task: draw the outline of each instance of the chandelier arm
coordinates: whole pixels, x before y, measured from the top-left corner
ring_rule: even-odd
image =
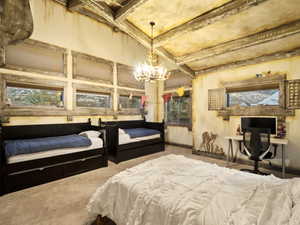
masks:
[[[154,58],[154,49],[153,45],[154,39],[154,28],[155,24],[154,22],[150,22],[151,28],[151,42],[149,59],[149,63],[146,63],[137,65],[134,72],[134,76],[136,80],[141,81],[148,81],[150,82],[158,80],[165,80],[169,78],[170,74],[165,68],[158,65]]]

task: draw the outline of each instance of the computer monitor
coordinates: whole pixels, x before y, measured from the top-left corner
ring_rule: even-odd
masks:
[[[271,130],[271,134],[274,135],[278,134],[277,133],[277,118],[275,117],[242,117],[241,120],[241,131],[243,132],[244,129],[249,128],[268,128]]]

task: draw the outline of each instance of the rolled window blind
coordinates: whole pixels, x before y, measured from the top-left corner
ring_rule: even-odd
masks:
[[[78,79],[86,79],[102,83],[107,83],[112,84],[113,82],[113,63],[109,61],[102,59],[90,56],[79,55],[75,55],[73,59],[74,61],[74,70],[75,78]]]
[[[51,48],[43,47],[39,45],[30,44],[23,42],[15,45],[10,45],[6,47],[5,56],[6,58],[5,63],[7,67],[12,67],[18,69],[36,70],[48,72],[52,72],[63,73],[64,71],[64,64],[63,49],[60,51]]]
[[[121,64],[119,64],[117,65],[118,77],[118,84],[119,86],[135,88],[140,89],[144,89],[144,82],[137,81],[134,77],[133,72],[133,67]]]

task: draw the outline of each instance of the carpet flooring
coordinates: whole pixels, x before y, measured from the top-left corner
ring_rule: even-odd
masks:
[[[217,164],[226,167],[226,162],[219,160],[201,156],[193,155],[191,149],[168,145],[165,152],[158,153],[116,164],[110,162],[108,167],[95,170],[78,175],[55,181],[6,195],[0,197],[0,225],[85,225],[87,221],[87,215],[86,206],[91,196],[97,188],[104,183],[107,179],[121,171],[136,165],[145,161],[169,154],[181,154],[187,157]],[[244,165],[232,164],[228,167],[239,169],[248,167]],[[274,175],[280,175],[280,173],[274,171]]]

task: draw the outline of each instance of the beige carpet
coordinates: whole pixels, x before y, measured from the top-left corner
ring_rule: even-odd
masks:
[[[87,217],[86,205],[90,197],[96,189],[99,186],[105,182],[108,178],[125,169],[134,166],[147,160],[159,157],[168,154],[181,154],[191,158],[197,159],[217,164],[221,166],[226,166],[226,162],[209,158],[199,156],[190,154],[192,150],[174,146],[167,146],[166,151],[161,153],[154,154],[124,162],[117,165],[110,162],[108,168],[103,168],[78,175],[49,183],[13,193],[0,197],[0,225],[86,225]],[[236,164],[234,164],[229,167],[235,168],[246,167]]]

